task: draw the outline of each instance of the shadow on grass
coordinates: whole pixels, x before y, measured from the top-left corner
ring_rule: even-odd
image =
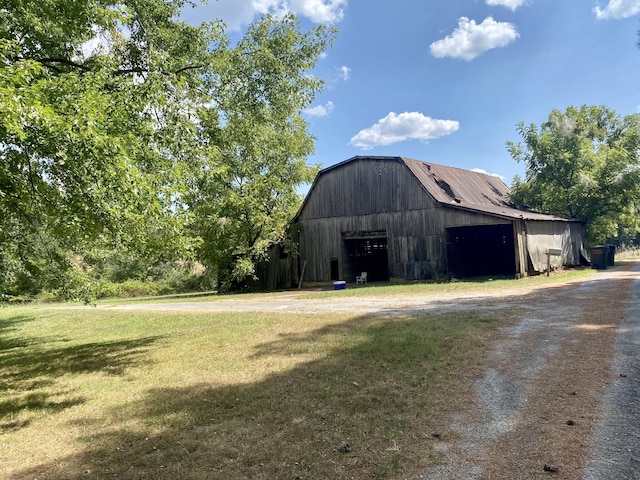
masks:
[[[10,349],[23,347],[29,345],[29,340],[22,338],[17,338],[11,335],[18,330],[18,326],[24,323],[34,321],[36,317],[25,315],[20,315],[5,319],[0,319],[0,354]]]
[[[396,478],[404,469],[413,470],[428,463],[425,441],[430,441],[432,431],[420,431],[430,416],[431,407],[446,408],[443,398],[450,391],[434,392],[434,384],[446,389],[465,388],[470,384],[452,374],[472,359],[468,355],[479,348],[483,337],[492,327],[487,321],[470,315],[463,319],[451,315],[440,317],[427,316],[399,318],[362,317],[300,335],[283,336],[276,341],[258,345],[248,360],[252,364],[269,365],[299,355],[301,359],[288,371],[263,375],[260,381],[239,385],[156,389],[149,392],[144,400],[131,406],[129,418],[136,425],[141,418],[150,428],[143,431],[122,427],[119,431],[97,435],[93,432],[86,450],[78,455],[24,472],[13,478],[40,477],[71,480],[91,478],[215,479],[220,478],[282,479],[309,478]],[[351,452],[340,451],[342,442],[350,442]],[[461,343],[467,347],[456,350]]]
[[[415,478],[418,472],[441,459],[433,448],[434,436],[447,435],[447,414],[457,410],[473,387],[497,327],[503,324],[502,309],[483,316],[471,310],[456,313],[389,317],[373,316],[360,317],[298,335],[282,335],[278,340],[257,345],[247,359],[248,368],[264,372],[260,380],[225,386],[206,385],[153,389],[141,401],[131,404],[127,413],[113,411],[113,416],[123,418],[121,426],[111,431],[87,432],[86,448],[77,454],[42,464],[8,477],[14,480],[33,477],[60,480],[117,478],[125,480],[144,479],[250,479],[255,480]],[[580,294],[592,295],[599,283],[596,278],[570,288],[556,287],[548,290],[569,308]],[[509,298],[512,303],[537,303],[539,292]],[[295,366],[283,371],[278,364],[297,357]],[[347,453],[344,442],[349,442],[350,449]],[[133,427],[143,422],[146,428]]]
[[[19,323],[35,319],[23,316],[0,320],[0,391],[2,395],[0,402],[0,432],[23,427],[29,424],[29,419],[13,420],[20,414],[27,417],[44,412],[50,413],[57,412],[84,402],[83,398],[74,396],[72,392],[60,391],[56,386],[56,379],[64,375],[100,372],[112,375],[123,375],[127,369],[143,363],[145,350],[161,337],[155,336],[131,340],[112,341],[60,346],[61,338],[27,337],[17,335]]]

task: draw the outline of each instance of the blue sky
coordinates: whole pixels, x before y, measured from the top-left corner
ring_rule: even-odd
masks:
[[[304,114],[316,139],[316,153],[308,162],[329,166],[357,155],[398,155],[466,169],[478,169],[501,176],[508,186],[516,175],[524,175],[524,166],[513,161],[506,148],[506,141],[518,141],[517,122],[541,124],[552,110],[580,104],[607,105],[623,115],[640,112],[640,50],[637,46],[640,26],[640,0],[212,0],[206,5],[184,13],[187,21],[224,19],[231,34],[240,34],[246,25],[263,13],[294,12],[306,30],[318,22],[334,25],[340,30],[334,44],[320,60],[314,74],[326,80],[326,88]]]

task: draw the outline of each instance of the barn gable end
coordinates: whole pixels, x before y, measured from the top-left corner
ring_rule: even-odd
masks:
[[[326,169],[317,177],[297,218],[304,219],[367,215],[373,214],[408,211],[423,208],[434,208],[435,202],[428,195],[424,195],[424,188],[398,157],[366,158],[355,158]]]

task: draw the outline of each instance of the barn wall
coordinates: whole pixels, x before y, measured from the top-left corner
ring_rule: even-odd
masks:
[[[551,256],[551,268],[558,268],[562,266],[575,266],[580,265],[581,256],[580,252],[584,248],[582,243],[583,233],[582,223],[576,222],[536,221],[526,221],[527,237],[527,252],[534,271],[539,272],[545,271],[547,267],[547,252],[549,248],[557,248],[562,250],[562,256]]]
[[[257,280],[248,281],[250,287],[255,290],[271,291],[291,288],[297,284],[299,276],[297,260],[296,256],[285,254],[280,245],[274,245],[270,247],[267,259],[261,262],[256,265],[256,274]]]
[[[331,258],[338,258],[340,278],[349,281],[353,281],[358,273],[349,267],[347,246],[342,234],[377,231],[386,231],[389,277],[416,279],[438,277],[446,268],[441,245],[443,241],[444,219],[441,213],[442,209],[426,192],[423,187],[402,162],[385,159],[378,160],[353,161],[326,172],[318,177],[298,217],[300,228],[300,253],[301,265],[306,262],[304,281],[323,282],[331,280]]]
[[[351,216],[306,220],[300,220],[300,256],[302,263],[306,262],[304,280],[314,282],[329,281],[331,276],[330,267],[332,257],[339,260],[340,279],[354,282],[357,272],[348,270],[347,247],[343,235],[346,232],[386,231],[389,277],[412,279],[437,278],[443,275],[446,270],[442,221],[438,213],[439,209],[434,208],[417,211],[384,213],[373,215]]]
[[[342,235],[347,232],[385,231],[387,240],[389,277],[409,280],[432,279],[444,278],[448,275],[446,228],[454,226],[508,224],[504,219],[465,210],[447,208],[434,204],[432,207],[416,210],[372,214],[357,216],[346,216],[326,218],[299,219],[300,229],[300,247],[301,263],[306,262],[304,280],[312,282],[325,282],[331,279],[331,258],[338,258],[340,279],[352,282],[359,272],[348,269],[347,249]]]

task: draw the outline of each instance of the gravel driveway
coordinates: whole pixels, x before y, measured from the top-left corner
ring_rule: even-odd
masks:
[[[523,314],[515,326],[504,330],[495,346],[484,374],[476,381],[476,398],[467,409],[451,420],[451,441],[443,441],[435,447],[443,453],[445,460],[441,466],[422,473],[422,479],[534,479],[547,477],[579,480],[640,479],[640,367],[637,362],[640,343],[640,263],[629,267],[620,267],[597,273],[593,279],[556,289],[541,291],[522,299]]]
[[[640,281],[635,281],[632,286],[632,297],[629,302],[624,320],[620,324],[614,346],[614,353],[611,371],[613,380],[604,397],[601,416],[591,443],[592,454],[588,462],[584,478],[586,480],[615,479],[640,479],[640,363],[638,362],[640,350]]]

